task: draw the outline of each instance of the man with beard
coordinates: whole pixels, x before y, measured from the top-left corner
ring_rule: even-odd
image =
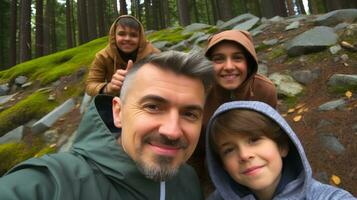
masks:
[[[72,148],[69,152],[47,155],[41,158],[33,158],[16,166],[0,179],[0,199],[94,199],[123,199],[127,200],[134,199],[204,199],[197,176],[193,169],[185,163],[193,152],[197,144],[201,128],[205,98],[213,79],[212,66],[202,55],[191,53],[187,54],[173,51],[169,51],[158,55],[153,55],[142,61],[137,63],[129,70],[122,87],[120,97],[102,96],[95,97],[89,108],[83,117],[75,140]]]

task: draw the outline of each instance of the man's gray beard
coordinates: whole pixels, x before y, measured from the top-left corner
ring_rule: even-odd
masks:
[[[165,181],[176,175],[178,171],[179,166],[175,167],[171,167],[170,165],[173,159],[172,157],[157,156],[155,159],[154,165],[150,165],[143,162],[143,159],[139,159],[136,163],[137,166],[140,172],[144,174],[144,176],[155,181]]]

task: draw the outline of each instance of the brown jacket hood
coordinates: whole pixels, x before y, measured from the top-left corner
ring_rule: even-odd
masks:
[[[106,84],[111,81],[112,75],[119,69],[126,69],[127,64],[121,56],[116,45],[115,35],[116,25],[117,21],[122,18],[132,18],[140,24],[140,31],[139,48],[136,54],[135,62],[136,62],[153,53],[158,53],[161,51],[157,49],[146,39],[143,26],[139,21],[132,16],[128,15],[122,15],[115,20],[112,25],[110,29],[108,38],[109,42],[107,46],[103,49],[97,53],[91,65],[86,83],[86,91],[89,95],[94,96],[100,93]],[[111,94],[114,95],[119,95],[117,94]]]
[[[228,30],[214,35],[208,39],[208,44],[205,52],[205,56],[208,58],[212,57],[211,56],[211,52],[214,46],[223,41],[232,41],[237,43],[241,45],[246,51],[248,62],[249,73],[247,79],[249,79],[252,75],[256,73],[258,68],[258,60],[253,42],[253,39],[249,32],[241,30]]]
[[[108,37],[109,43],[105,49],[105,51],[115,60],[117,60],[120,64],[121,67],[124,62],[122,58],[121,58],[116,45],[115,33],[117,26],[116,24],[120,19],[125,18],[131,18],[138,22],[140,26],[140,32],[139,47],[136,60],[139,60],[154,52],[159,52],[159,50],[154,47],[146,38],[143,26],[136,18],[130,15],[121,15],[115,20],[111,26]],[[125,66],[126,68],[126,64],[125,62]]]

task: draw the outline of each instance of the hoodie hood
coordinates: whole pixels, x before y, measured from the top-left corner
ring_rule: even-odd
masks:
[[[249,32],[241,30],[227,30],[214,35],[208,39],[208,43],[207,47],[205,51],[205,55],[208,59],[211,55],[211,52],[216,45],[223,41],[232,41],[237,43],[245,49],[247,55],[249,72],[247,79],[249,79],[254,74],[256,74],[258,67],[258,60],[253,42],[253,39]]]
[[[275,192],[275,199],[285,199],[295,197],[292,199],[304,199],[304,198],[312,183],[312,173],[311,168],[299,139],[286,121],[281,116],[277,111],[265,103],[256,101],[233,101],[222,105],[218,108],[209,121],[206,131],[206,155],[209,173],[212,180],[215,186],[217,194],[226,200],[235,199],[254,199],[253,194],[245,187],[235,182],[224,169],[217,154],[214,152],[211,140],[210,133],[212,122],[216,117],[227,111],[235,109],[246,109],[256,111],[266,116],[278,124],[281,128],[288,136],[291,142],[291,143],[287,157],[283,158],[283,166],[281,179],[276,191]]]
[[[113,23],[109,31],[109,35],[108,37],[109,43],[106,48],[105,51],[117,62],[124,62],[119,53],[118,49],[116,45],[115,32],[117,27],[117,23],[120,19],[125,18],[130,18],[136,21],[140,26],[139,35],[140,33],[139,43],[139,47],[136,54],[136,59],[134,60],[139,60],[143,58],[152,53],[156,53],[160,51],[154,47],[146,38],[143,26],[136,18],[130,15],[120,15]],[[126,68],[126,63],[125,66]]]

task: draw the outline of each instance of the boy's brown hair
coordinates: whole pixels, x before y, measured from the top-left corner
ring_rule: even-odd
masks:
[[[213,143],[214,151],[218,152],[217,151],[217,147],[215,142],[218,134],[222,132],[229,134],[244,134],[251,135],[256,137],[261,136],[265,136],[273,140],[277,144],[279,148],[288,148],[289,144],[289,139],[286,133],[273,121],[269,118],[262,114],[256,111],[239,109],[234,109],[223,113],[217,116],[212,123],[211,130],[211,138],[210,138]]]

